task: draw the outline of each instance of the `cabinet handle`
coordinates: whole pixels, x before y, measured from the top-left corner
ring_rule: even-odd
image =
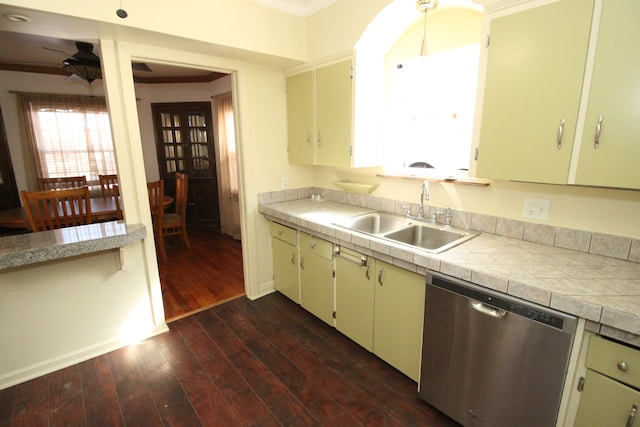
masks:
[[[292,257],[291,259],[292,265],[295,265],[295,253],[292,253]]]
[[[378,276],[378,281],[381,287],[382,286],[383,286],[382,276],[383,274],[383,268],[380,268],[380,270]]]
[[[322,132],[318,131],[317,138],[317,145],[320,146],[321,146],[321,133]]]
[[[310,145],[312,141],[311,132],[308,130],[307,129],[306,141],[308,145]]]
[[[633,404],[625,426],[628,427],[632,427],[634,423],[638,407],[638,405],[637,404]]]
[[[372,264],[368,263],[367,262],[366,267],[365,276],[368,281],[370,279],[370,275],[369,273],[370,269],[370,265]]]
[[[310,249],[315,249],[316,245],[316,242],[312,242],[310,246],[312,248]]]
[[[629,368],[627,363],[624,361],[620,361],[617,365],[617,366],[619,370],[624,372],[628,371]]]
[[[300,268],[304,270],[304,257],[302,254],[300,257]]]
[[[565,120],[566,119],[562,118],[559,125],[558,130],[556,144],[557,142],[557,149],[561,149],[562,148],[563,128],[564,130]]]
[[[598,118],[597,122],[595,135],[594,140],[594,149],[595,149],[599,148],[601,132],[603,117],[601,114]]]

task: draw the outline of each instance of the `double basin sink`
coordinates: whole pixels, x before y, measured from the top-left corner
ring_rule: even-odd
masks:
[[[386,213],[376,212],[343,219],[334,224],[345,228],[416,248],[433,253],[438,253],[454,247],[478,235],[478,233],[457,229],[447,225],[443,226],[428,222],[424,222]]]

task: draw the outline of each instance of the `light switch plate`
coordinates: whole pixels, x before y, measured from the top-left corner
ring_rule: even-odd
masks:
[[[539,220],[547,220],[548,218],[550,206],[550,200],[545,199],[525,198],[524,203],[523,217],[525,218]]]

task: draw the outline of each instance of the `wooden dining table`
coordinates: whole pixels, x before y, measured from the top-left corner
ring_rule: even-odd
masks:
[[[115,220],[118,218],[115,200],[111,197],[92,197],[90,200],[92,220],[96,222],[110,220]],[[24,207],[18,207],[0,211],[0,228],[30,228],[29,222],[26,211]],[[163,201],[163,206],[168,207],[174,201],[173,197],[165,195]]]

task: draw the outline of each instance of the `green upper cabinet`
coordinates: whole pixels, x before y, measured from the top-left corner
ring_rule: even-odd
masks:
[[[490,19],[490,43],[488,50],[485,87],[483,100],[477,169],[477,176],[481,177],[547,183],[567,183],[570,161],[578,114],[592,17],[593,0],[561,0]]]
[[[640,160],[640,57],[637,50],[640,43],[640,3],[636,0],[604,0],[600,19],[594,63],[579,154],[576,164],[575,184],[628,188],[640,188],[640,168],[638,164]]]
[[[287,77],[287,106],[289,162],[294,163],[347,167],[352,165],[352,134],[351,130],[352,116],[352,81],[351,60],[349,59]]]
[[[307,71],[287,78],[287,106],[288,128],[288,149],[289,161],[293,163],[308,164],[314,164],[315,159],[314,140],[314,96],[313,81],[314,75],[312,71]]]

